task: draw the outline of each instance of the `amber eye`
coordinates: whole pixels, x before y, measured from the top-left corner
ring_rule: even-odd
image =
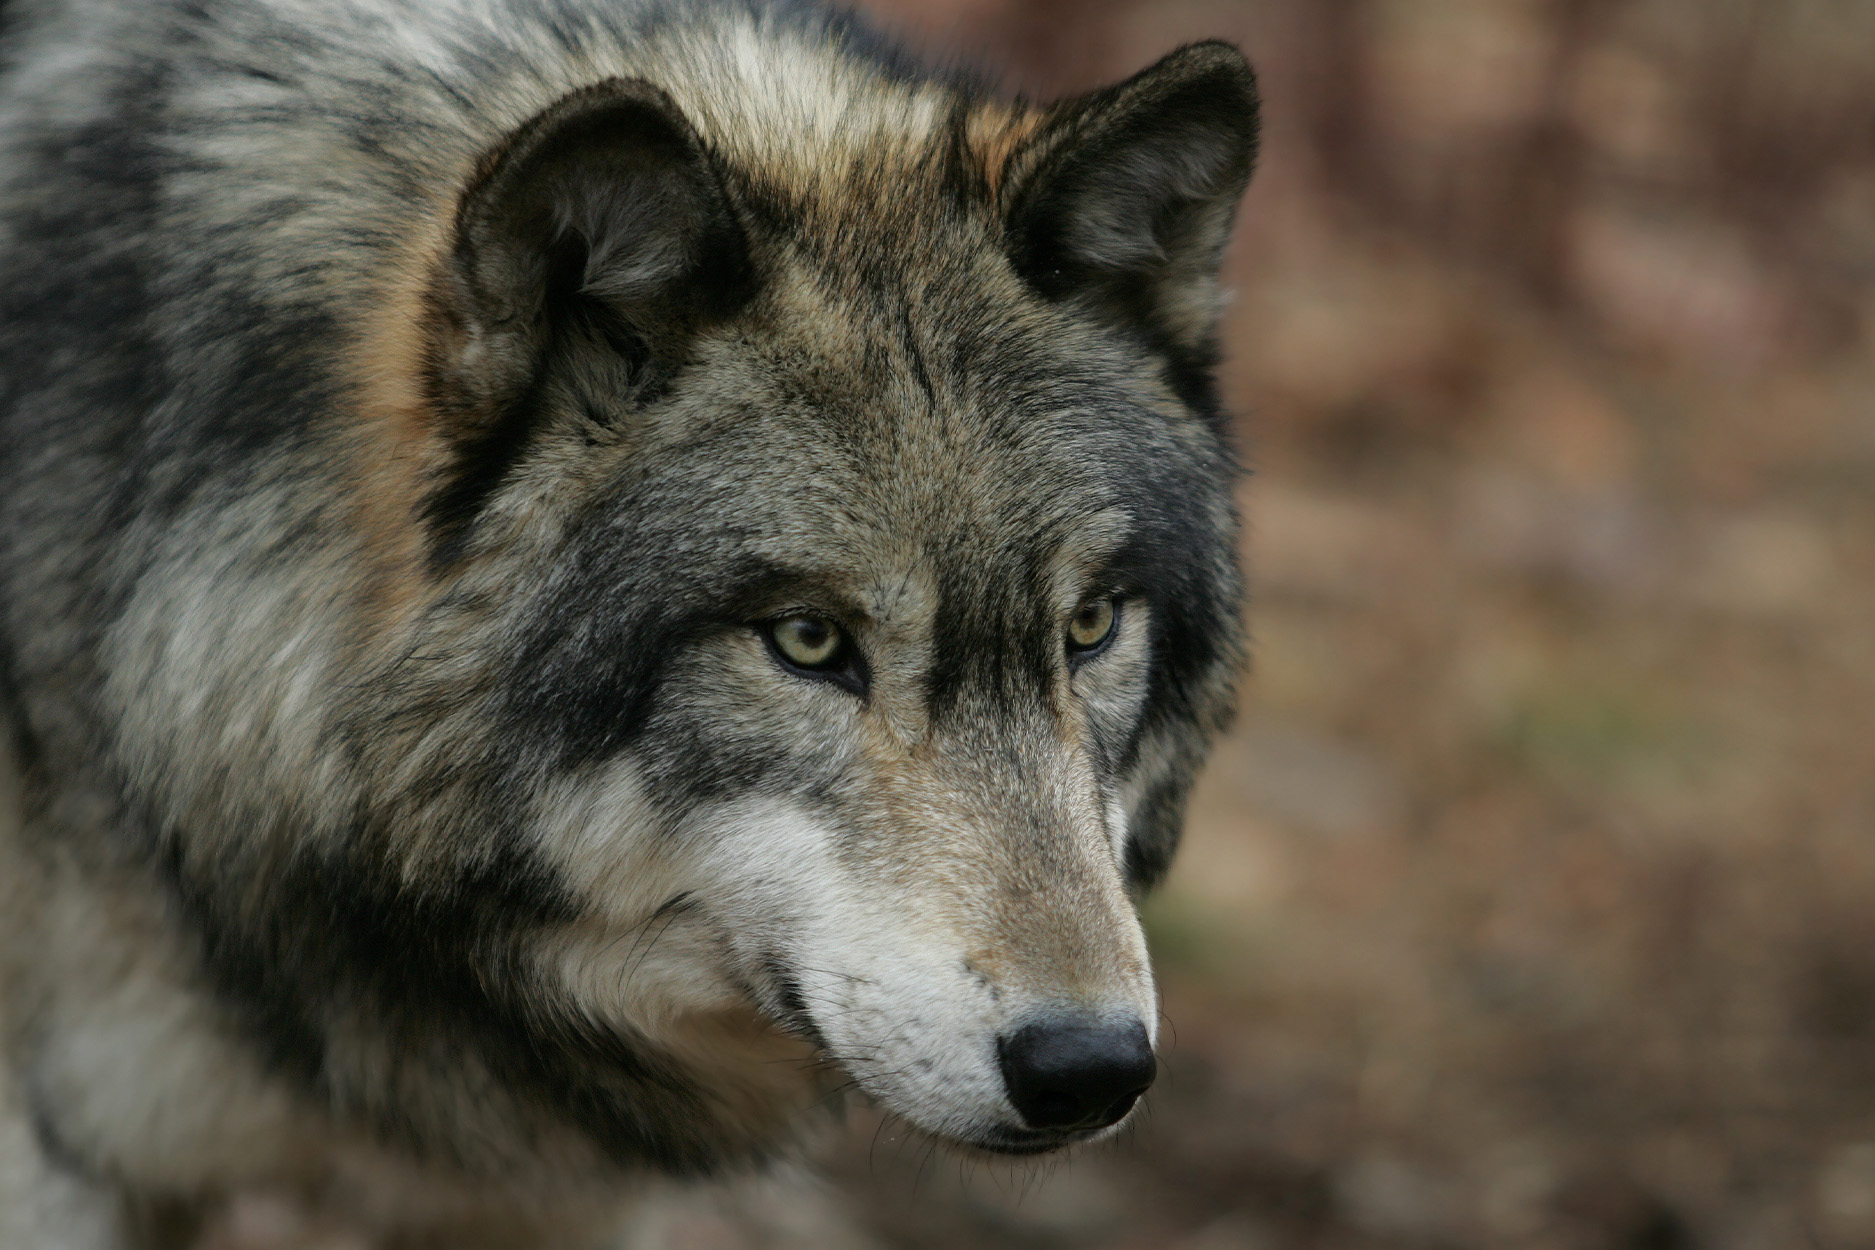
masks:
[[[818,670],[833,667],[843,659],[846,638],[839,626],[825,618],[809,614],[797,614],[781,618],[769,624],[769,633],[776,651],[786,662],[803,669]]]
[[[1109,597],[1102,597],[1085,602],[1070,619],[1067,628],[1067,642],[1070,651],[1087,652],[1100,647],[1112,636],[1117,616],[1116,601]]]

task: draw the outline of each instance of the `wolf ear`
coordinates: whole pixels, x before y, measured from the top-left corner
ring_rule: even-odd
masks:
[[[453,245],[438,291],[446,329],[434,359],[449,406],[495,417],[524,392],[555,337],[575,325],[619,351],[634,372],[674,352],[690,327],[730,313],[747,297],[751,283],[746,240],[708,151],[667,94],[642,80],[611,80],[571,93],[518,128],[486,155],[458,204]]]
[[[1241,52],[1215,40],[1182,48],[1128,81],[1052,107],[1012,159],[1005,180],[1011,256],[1019,272],[1049,299],[1087,301],[1111,318],[1146,330],[1161,345],[1176,352],[1207,354],[1217,314],[1216,273],[1236,206],[1252,171],[1258,140],[1258,102],[1253,72]]]

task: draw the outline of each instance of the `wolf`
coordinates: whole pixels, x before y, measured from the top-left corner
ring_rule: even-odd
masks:
[[[1184,47],[1121,84],[1047,104],[1005,96],[972,71],[923,65],[857,18],[811,4],[716,0],[8,0],[0,11],[0,705],[19,780],[16,821],[0,835],[5,1071],[0,1157],[4,1250],[191,1245],[244,1193],[284,1195],[396,1245],[595,1246],[640,1177],[711,1177],[788,1156],[849,1090],[958,1149],[1037,1154],[1113,1133],[1154,1077],[1158,1002],[1135,904],[1168,866],[1192,777],[1229,711],[1242,655],[1233,444],[1215,383],[1220,256],[1256,155],[1257,89],[1242,53],[1217,41]]]

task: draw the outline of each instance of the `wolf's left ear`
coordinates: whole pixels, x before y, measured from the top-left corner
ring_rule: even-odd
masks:
[[[1050,299],[1087,301],[1112,318],[1147,331],[1172,351],[1207,353],[1218,309],[1216,274],[1237,202],[1249,180],[1258,146],[1258,103],[1254,74],[1240,51],[1215,40],[1182,48],[1128,81],[1054,106],[1011,158],[1003,183],[1012,260],[1024,278]]]
[[[669,95],[645,81],[614,79],[573,92],[523,124],[487,154],[458,201],[453,246],[438,287],[439,304],[449,327],[435,361],[458,409],[497,414],[525,389],[555,338],[578,332],[610,343],[637,366],[677,353],[687,332],[701,321],[731,313],[747,296],[752,282],[744,234],[709,152]]]

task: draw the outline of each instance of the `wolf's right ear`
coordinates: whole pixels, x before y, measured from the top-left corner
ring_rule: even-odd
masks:
[[[1215,40],[1184,47],[1127,81],[1050,107],[1011,156],[1001,181],[1012,262],[1032,286],[1051,299],[1080,302],[1115,321],[1146,330],[1163,346],[1176,352],[1206,355],[1217,315],[1216,273],[1235,209],[1250,177],[1258,145],[1258,100],[1253,71],[1239,50]]]
[[[458,203],[453,244],[436,290],[443,330],[431,356],[444,403],[462,418],[494,420],[526,389],[554,337],[576,323],[618,349],[635,369],[675,352],[695,324],[732,313],[748,296],[752,283],[745,236],[709,152],[667,93],[644,81],[614,79],[571,93],[519,127],[485,156]]]

